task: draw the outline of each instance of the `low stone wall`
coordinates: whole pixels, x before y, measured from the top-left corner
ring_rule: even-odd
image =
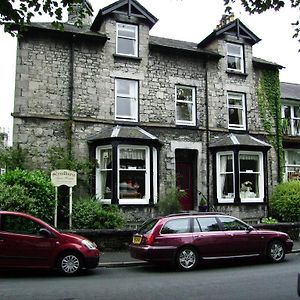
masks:
[[[75,233],[83,236],[89,239],[97,244],[98,248],[102,251],[113,251],[124,250],[128,249],[128,245],[131,243],[132,237],[135,231],[130,229],[118,230],[108,229],[103,230],[77,230],[65,231],[68,232]],[[289,223],[267,224],[256,224],[252,226],[258,229],[267,229],[285,232],[288,233],[293,240],[299,240],[300,226],[300,222],[296,223]]]

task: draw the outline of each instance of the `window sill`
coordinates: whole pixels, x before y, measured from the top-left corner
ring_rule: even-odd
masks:
[[[113,54],[113,57],[117,59],[125,59],[137,61],[141,61],[142,59],[141,57],[133,56],[118,54]]]
[[[232,70],[226,70],[226,73],[230,75],[237,75],[243,77],[247,77],[248,75],[248,73],[241,72]]]

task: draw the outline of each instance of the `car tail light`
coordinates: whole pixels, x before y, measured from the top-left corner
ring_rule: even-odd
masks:
[[[146,244],[151,246],[152,245],[153,245],[155,238],[156,237],[152,234],[149,234],[146,241]]]

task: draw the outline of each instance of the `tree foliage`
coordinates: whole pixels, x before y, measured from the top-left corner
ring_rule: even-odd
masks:
[[[240,2],[244,8],[246,12],[248,12],[251,14],[259,13],[259,14],[264,12],[268,10],[272,10],[278,11],[284,7],[286,6],[290,6],[291,8],[300,9],[300,1],[298,0],[263,0],[259,1],[255,0],[240,0]],[[233,13],[232,12],[232,9],[231,4],[237,2],[237,0],[223,0],[224,2],[225,8],[225,12],[229,14]],[[293,38],[298,38],[300,33],[300,17],[298,20],[294,20],[292,24],[294,26],[295,32]],[[300,42],[300,39],[297,40]]]
[[[41,15],[45,15],[56,18],[54,19],[56,20],[52,22],[53,26],[57,28],[62,30],[63,26],[61,22],[63,15],[63,9],[67,8],[70,13],[75,10],[74,4],[77,4],[76,8],[76,12],[78,16],[77,20],[75,22],[76,26],[82,26],[82,20],[85,15],[85,11],[82,5],[79,5],[86,1],[84,0],[0,0],[0,24],[5,24],[5,31],[15,35],[14,32],[16,25],[18,26],[20,31],[24,30],[26,25],[30,24],[31,20],[33,16]]]

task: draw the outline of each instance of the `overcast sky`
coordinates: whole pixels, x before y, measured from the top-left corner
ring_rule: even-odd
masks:
[[[238,3],[233,7],[236,16],[253,32],[262,40],[253,47],[253,55],[279,64],[285,67],[280,73],[280,81],[287,82],[300,83],[300,54],[298,51],[300,48],[300,43],[296,39],[292,39],[294,32],[291,23],[295,21],[299,18],[299,8],[298,10],[287,7],[278,12],[272,11],[257,15],[252,15],[250,17]],[[159,19],[155,26],[151,30],[150,34],[169,38],[194,42],[199,42],[212,32],[218,23],[224,11],[223,0],[138,0],[144,7]],[[0,27],[0,97],[1,104],[0,115],[0,132],[3,127],[9,129],[12,133],[12,118],[10,115],[13,111],[14,88],[15,74],[16,46],[16,39],[3,32],[3,28]],[[114,2],[113,0],[89,0],[94,9],[94,15],[102,8]],[[39,17],[36,21],[49,21],[49,19]]]

